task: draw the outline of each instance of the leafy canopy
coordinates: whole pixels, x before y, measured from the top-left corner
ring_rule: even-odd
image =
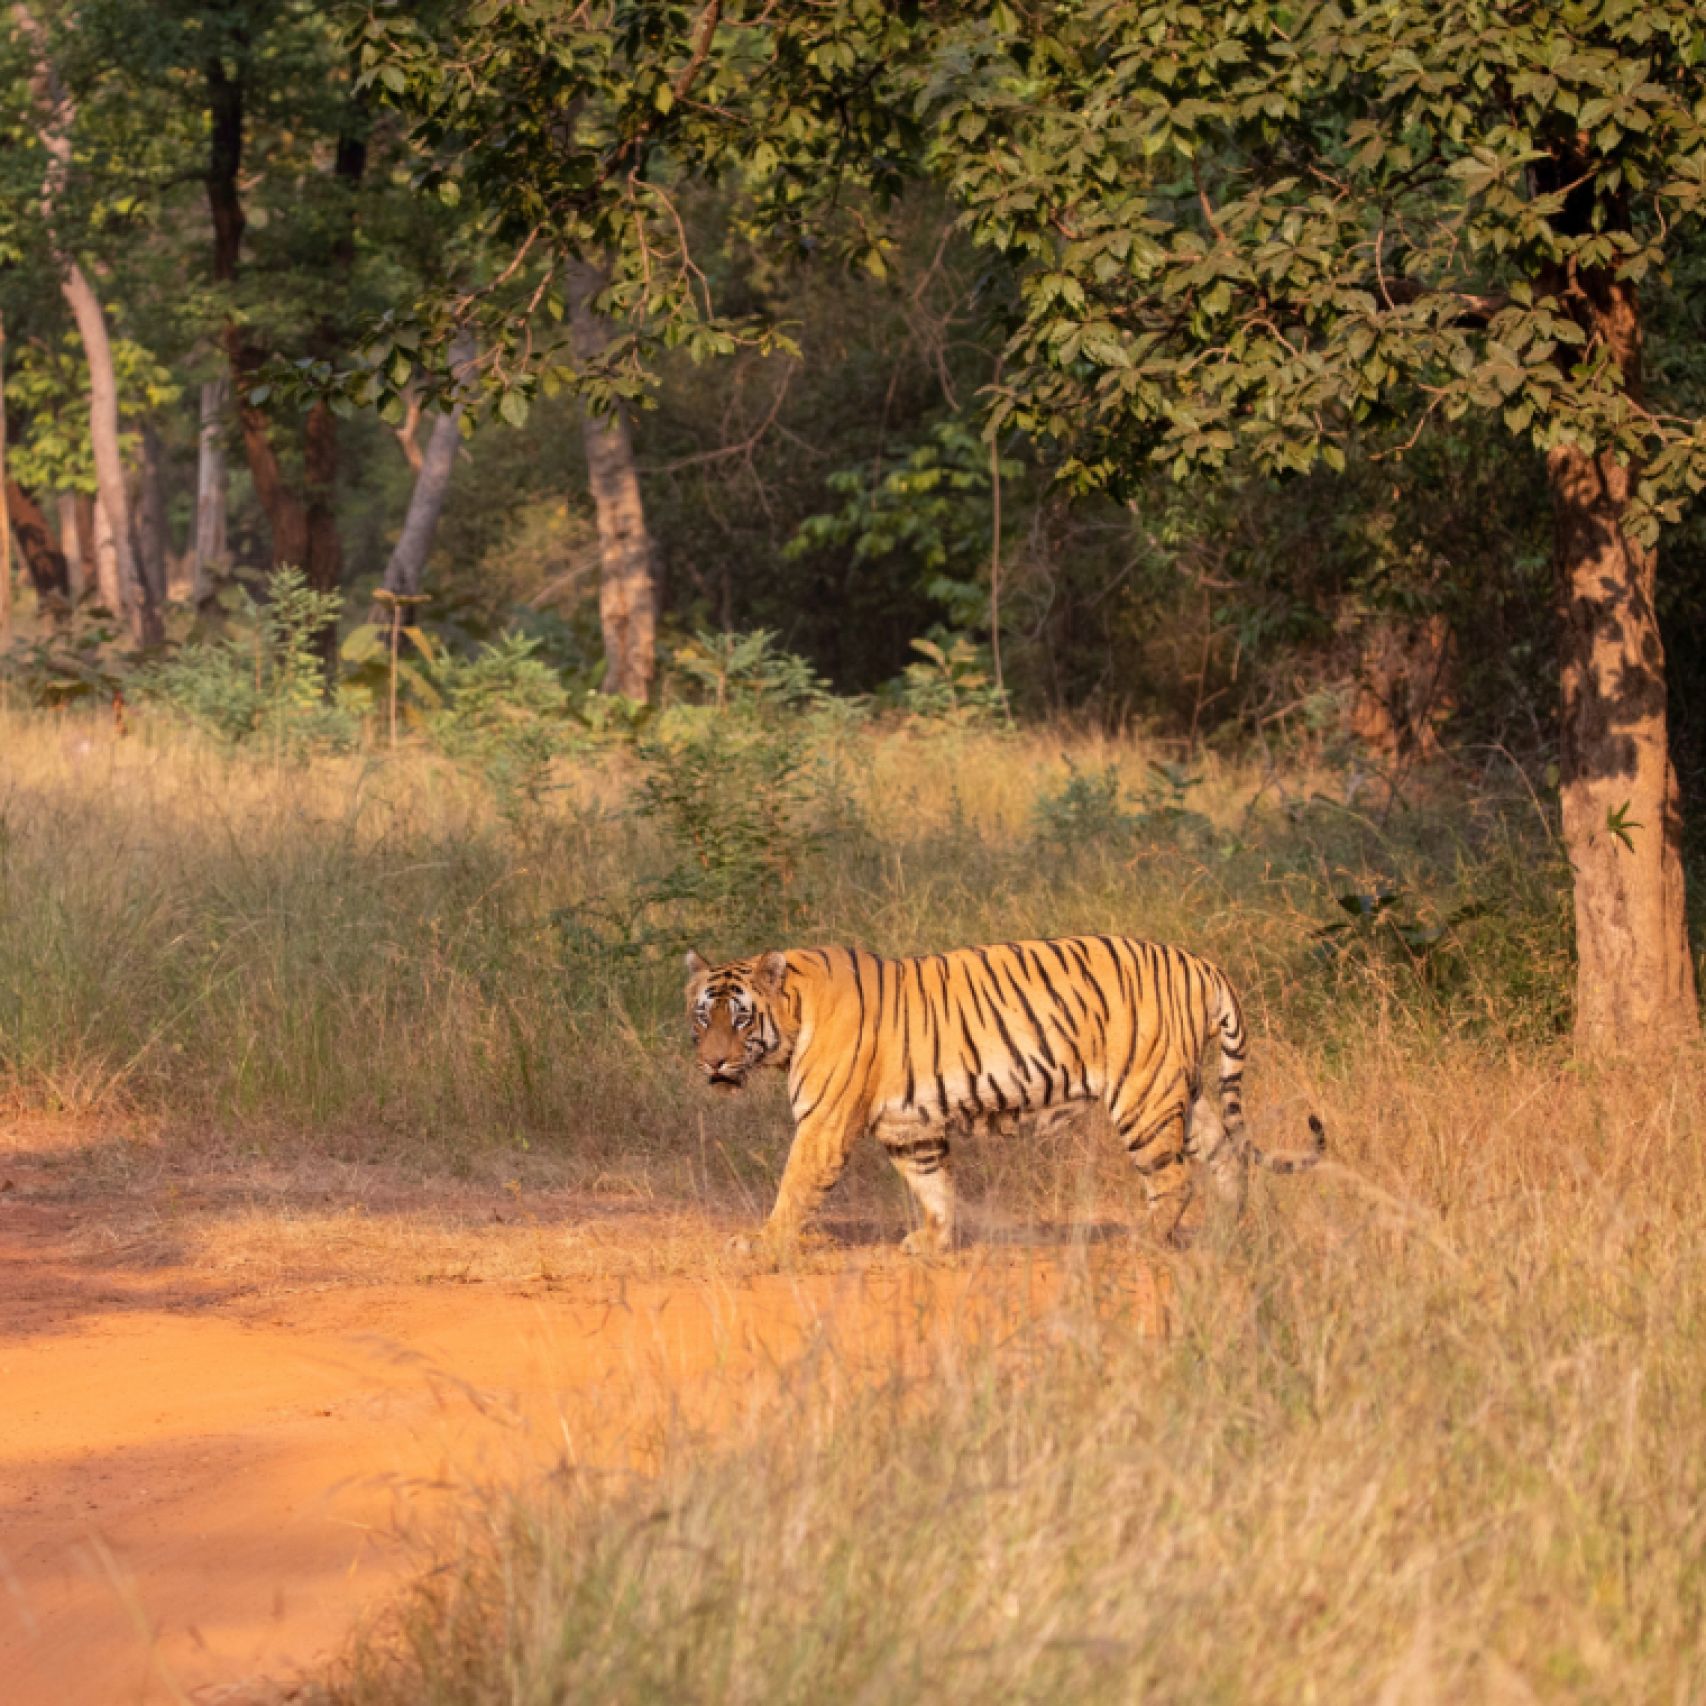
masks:
[[[973,236],[1018,272],[1022,285],[993,417],[1060,442],[1079,484],[1119,488],[1157,458],[1179,474],[1244,451],[1268,470],[1342,463],[1347,433],[1415,435],[1429,419],[1486,410],[1543,448],[1567,438],[1612,448],[1643,466],[1647,524],[1672,517],[1706,472],[1702,423],[1674,399],[1641,396],[1632,362],[1597,337],[1587,299],[1604,284],[1659,280],[1706,201],[1706,16],[1692,0],[1226,0],[1130,0],[910,8],[741,0],[570,7],[556,0],[372,10],[355,41],[364,84],[410,116],[427,188],[474,203],[511,260],[477,290],[432,306],[451,319],[486,313],[520,387],[563,382],[599,397],[640,392],[662,347],[712,354],[777,333],[725,311],[695,254],[680,194],[694,179],[726,185],[745,233],[778,255],[824,250],[882,273],[885,213],[905,183],[929,173],[948,185]],[[574,368],[526,311],[556,312],[561,257],[591,253],[612,269],[601,305],[628,330],[595,374]],[[385,391],[383,334],[364,381],[375,398]],[[390,331],[423,350],[443,339],[430,325]]]
[[[1051,12],[1051,27],[967,32],[927,73],[934,153],[982,242],[1025,260],[1024,307],[997,416],[1069,442],[1085,484],[1117,483],[1138,458],[1162,458],[1178,473],[1244,449],[1272,470],[1342,462],[1344,432],[1497,409],[1508,429],[1547,447],[1566,438],[1613,448],[1646,466],[1647,494],[1667,517],[1706,472],[1701,422],[1643,402],[1625,362],[1594,332],[1589,297],[1609,280],[1635,284],[1661,275],[1682,231],[1706,206],[1706,13],[1682,0],[1496,4],[1483,0],[1352,0],[1304,5],[1129,0]]]

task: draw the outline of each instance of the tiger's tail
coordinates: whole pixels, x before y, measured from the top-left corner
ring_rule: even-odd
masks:
[[[1308,1124],[1314,1143],[1307,1151],[1269,1152],[1254,1142],[1244,1126],[1241,1083],[1247,1051],[1247,1039],[1240,1002],[1225,977],[1221,977],[1218,1019],[1221,1051],[1220,1097],[1222,1123],[1227,1135],[1240,1153],[1247,1155],[1264,1168],[1279,1175],[1305,1171],[1319,1164],[1326,1147],[1325,1128],[1316,1113],[1308,1114]]]

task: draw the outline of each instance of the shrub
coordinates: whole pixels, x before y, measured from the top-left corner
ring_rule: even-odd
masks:
[[[169,709],[229,745],[259,742],[282,752],[348,747],[358,734],[359,721],[351,711],[326,699],[326,670],[320,651],[321,636],[339,621],[342,597],[310,588],[301,570],[285,565],[267,577],[263,598],[238,588],[233,634],[209,643],[183,648],[173,657],[142,672],[138,683],[141,696]]]
[[[447,756],[470,763],[486,782],[501,816],[515,829],[536,818],[549,787],[552,762],[569,742],[570,697],[558,673],[537,656],[538,641],[511,634],[482,648],[472,660],[447,659],[438,669],[443,706],[427,720],[432,739]]]

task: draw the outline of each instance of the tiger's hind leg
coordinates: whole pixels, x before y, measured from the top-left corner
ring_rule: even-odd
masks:
[[[890,1159],[906,1183],[924,1222],[905,1236],[901,1248],[909,1254],[930,1254],[946,1252],[956,1243],[956,1205],[950,1163],[950,1146],[946,1133],[914,1121],[878,1121],[875,1131]]]
[[[1241,1218],[1246,1205],[1249,1167],[1247,1155],[1228,1133],[1212,1100],[1207,1095],[1199,1095],[1190,1112],[1186,1145],[1186,1155],[1206,1169],[1215,1194],[1234,1220]]]
[[[1182,1101],[1169,1107],[1158,1117],[1142,1121],[1140,1115],[1117,1127],[1145,1188],[1152,1231],[1162,1241],[1179,1246],[1189,1240],[1182,1221],[1194,1195],[1194,1182],[1188,1161],[1186,1112]]]

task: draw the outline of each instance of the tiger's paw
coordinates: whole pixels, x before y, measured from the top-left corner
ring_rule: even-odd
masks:
[[[801,1242],[797,1234],[764,1227],[750,1233],[738,1234],[730,1238],[726,1246],[727,1252],[732,1256],[754,1260],[772,1267],[779,1266],[783,1261],[800,1253]]]
[[[904,1254],[916,1257],[941,1256],[951,1253],[958,1243],[955,1232],[950,1228],[923,1226],[910,1232],[901,1240],[900,1249]]]

